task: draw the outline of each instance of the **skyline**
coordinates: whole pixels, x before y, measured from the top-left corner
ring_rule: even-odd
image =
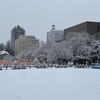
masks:
[[[0,17],[1,24],[0,22],[0,43],[6,43],[7,40],[10,40],[11,32],[12,28],[13,28],[18,25],[19,25],[25,29],[26,33],[26,35],[34,35],[37,39],[41,40],[46,41],[46,38],[47,32],[51,30],[53,24],[56,25],[56,29],[59,30],[63,30],[67,28],[83,22],[86,21],[93,21],[100,22],[100,15],[99,11],[100,7],[99,8],[100,1],[98,0],[86,0],[82,1],[78,0],[73,1],[71,0],[41,0],[20,0],[10,0],[8,1],[4,0],[0,0],[0,13],[1,11]]]

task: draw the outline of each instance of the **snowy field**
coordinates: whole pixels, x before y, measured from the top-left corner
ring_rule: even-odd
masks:
[[[0,100],[100,100],[100,70],[96,69],[74,69],[71,68],[67,69],[35,69],[17,70],[4,70],[0,71]]]

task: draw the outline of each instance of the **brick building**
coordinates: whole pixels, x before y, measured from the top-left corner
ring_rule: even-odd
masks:
[[[70,27],[66,29],[64,29],[64,40],[66,37],[68,32],[85,32],[90,34],[91,35],[95,35],[96,36],[99,32],[100,34],[100,22],[95,22],[88,21],[84,22],[80,24]]]

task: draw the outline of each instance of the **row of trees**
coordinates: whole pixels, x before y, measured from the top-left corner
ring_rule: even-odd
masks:
[[[29,59],[34,60],[36,58],[38,59],[40,63],[46,62],[51,63],[59,63],[59,64],[63,63],[67,63],[69,61],[73,61],[77,59],[77,58],[81,58],[82,60],[82,58],[87,59],[90,61],[92,61],[96,62],[97,61],[93,60],[95,56],[99,62],[100,45],[100,41],[99,40],[95,40],[93,36],[91,36],[87,33],[82,33],[84,32],[80,33],[72,32],[70,33],[68,33],[65,41],[60,42],[56,43],[44,43],[42,46],[38,47],[33,47],[20,53],[17,57],[19,58],[17,59]]]
[[[3,44],[0,45],[0,50],[2,51],[3,50],[7,51],[10,55],[14,55],[14,52],[11,46],[11,42],[12,41],[8,40],[5,45]]]

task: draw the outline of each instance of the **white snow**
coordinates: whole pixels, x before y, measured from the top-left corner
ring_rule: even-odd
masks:
[[[35,69],[17,70],[1,70],[0,73],[0,100],[100,100],[100,70],[94,69],[74,69],[70,68],[62,69],[56,69],[52,68],[54,69]]]
[[[9,53],[5,51],[0,51],[0,55],[5,54],[9,55]]]

